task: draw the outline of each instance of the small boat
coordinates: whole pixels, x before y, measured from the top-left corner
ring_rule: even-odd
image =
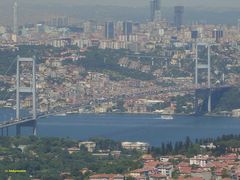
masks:
[[[64,113],[59,113],[61,114],[57,114],[54,116],[66,116],[68,114]]]
[[[172,115],[161,115],[161,119],[166,120],[173,120],[174,119]]]
[[[69,111],[67,112],[65,113],[67,114],[78,114],[78,111]]]

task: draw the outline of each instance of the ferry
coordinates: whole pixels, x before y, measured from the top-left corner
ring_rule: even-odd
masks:
[[[54,115],[56,116],[67,116],[67,114],[65,113],[61,113],[59,114]]]
[[[80,112],[76,111],[70,111],[66,112],[66,114],[78,114]]]
[[[161,115],[161,119],[166,120],[173,120],[174,119],[172,115]]]

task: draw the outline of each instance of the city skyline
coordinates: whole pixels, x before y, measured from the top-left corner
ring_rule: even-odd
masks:
[[[97,20],[120,20],[145,21],[150,19],[150,0],[139,0],[137,4],[135,0],[130,0],[129,3],[124,0],[119,2],[106,0],[102,0],[101,2],[93,0],[89,2],[85,0],[79,1],[75,0],[71,0],[66,3],[66,0],[51,0],[46,4],[47,0],[40,1],[18,0],[18,23],[19,25],[27,23],[35,23],[48,20],[55,16],[68,16],[78,21],[90,19]],[[169,21],[173,21],[174,17],[174,6],[185,6],[185,23],[189,24],[198,21],[202,22],[219,23],[221,22],[229,24],[235,24],[240,14],[237,8],[240,4],[240,3],[235,0],[230,0],[231,3],[227,3],[222,0],[218,1],[217,6],[214,6],[214,0],[210,3],[205,0],[198,2],[195,1],[191,3],[189,0],[170,1],[162,0],[161,5],[162,9],[156,14]],[[13,8],[14,0],[7,1],[0,0],[1,5],[0,10],[0,24],[13,26]]]
[[[149,5],[149,0],[124,0],[120,1],[116,0],[100,0],[102,1],[96,0],[90,0],[92,1],[86,0],[81,0],[80,2],[77,0],[67,0],[69,1],[63,0],[38,0],[34,1],[28,0],[18,0],[19,4],[20,3],[31,5],[44,5],[48,6],[52,4],[58,5],[56,4],[63,5],[61,4],[67,5],[71,4],[72,5],[89,5],[93,6],[97,5],[110,6],[126,6],[145,7]],[[236,0],[227,0],[229,1],[223,0],[211,0],[211,3],[207,0],[198,1],[196,0],[177,0],[179,1],[173,0],[163,0],[162,3],[163,6],[178,6],[180,5],[188,7],[188,6],[193,7],[230,7],[235,8],[240,5],[240,1]],[[13,0],[7,1],[7,2],[4,0],[0,0],[1,5],[3,6],[11,4],[15,1]]]

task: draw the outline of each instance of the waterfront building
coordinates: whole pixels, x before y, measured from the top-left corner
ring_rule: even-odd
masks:
[[[232,111],[232,117],[240,117],[240,109],[235,109],[233,110]]]

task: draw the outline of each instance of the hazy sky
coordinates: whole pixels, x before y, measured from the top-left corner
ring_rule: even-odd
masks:
[[[96,19],[97,17],[102,18],[108,18],[113,16],[120,19],[133,18],[137,17],[137,19],[145,19],[149,17],[150,10],[149,5],[150,0],[17,0],[19,5],[19,23],[35,22],[48,19],[50,17],[60,15],[64,15],[76,18]],[[186,14],[191,17],[194,15],[194,20],[198,19],[203,20],[209,19],[208,15],[203,13],[207,11],[213,14],[214,17],[218,19],[222,17],[230,19],[234,22],[237,17],[240,17],[240,0],[162,0],[162,7],[168,7],[162,10],[171,20],[173,15],[173,6],[182,5],[186,7]],[[15,0],[0,0],[0,24],[12,25],[13,5]],[[117,11],[118,8],[104,7],[98,7],[94,8],[85,6],[112,6],[131,7],[126,9],[125,13],[122,9]],[[200,18],[199,13],[195,15],[195,14],[194,14],[196,9],[202,13]],[[220,13],[226,13],[224,14],[215,14],[219,12]],[[131,8],[133,7],[139,7],[137,8]],[[189,14],[190,11],[193,14]],[[229,16],[229,13],[233,15]]]
[[[217,6],[215,5],[222,6],[233,6],[231,7],[239,6],[240,8],[240,0],[162,0],[162,4],[166,6],[178,5],[179,4],[187,6]],[[90,5],[99,4],[113,5],[130,6],[146,6],[149,4],[149,0],[79,0],[77,1],[81,3],[84,4],[92,4]],[[71,1],[75,1],[77,0],[68,0]],[[65,0],[61,0],[63,1]]]
[[[149,0],[18,0],[19,2],[34,4],[41,4],[46,3],[46,5],[50,3],[62,4],[65,3],[69,5],[71,4],[86,5],[101,5],[122,6],[148,6],[149,4]],[[163,7],[164,6],[172,6],[176,5],[193,6],[216,7],[216,6],[227,7],[232,7],[236,8],[239,7],[240,9],[240,0],[162,0]],[[0,0],[0,4],[2,4],[6,3],[6,0]],[[15,0],[7,0],[9,4],[9,2]]]

